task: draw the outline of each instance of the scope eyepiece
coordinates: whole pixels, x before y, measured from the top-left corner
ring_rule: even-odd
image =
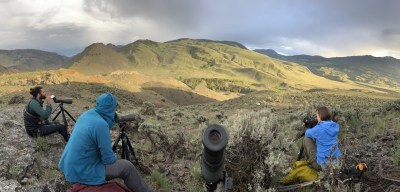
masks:
[[[214,183],[219,182],[223,174],[224,168],[225,155],[224,154],[225,148],[228,142],[228,135],[223,126],[214,124],[209,126],[205,131],[203,137],[203,153],[201,159],[201,173],[206,182],[210,183]]]
[[[68,98],[60,99],[56,98],[56,97],[55,95],[51,95],[51,97],[55,103],[59,103],[72,104],[73,100],[72,98]]]

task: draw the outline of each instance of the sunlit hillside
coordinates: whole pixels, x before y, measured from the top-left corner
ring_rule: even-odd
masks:
[[[283,62],[255,52],[247,49],[238,43],[203,40],[183,39],[162,43],[147,40],[140,40],[119,48],[112,49],[102,44],[91,45],[74,60],[71,68],[76,69],[81,73],[88,74],[105,74],[115,69],[131,67],[142,74],[150,76],[165,77],[169,77],[177,79],[183,82],[198,82],[194,85],[189,85],[194,89],[202,80],[210,82],[210,79],[220,79],[218,84],[233,82],[240,85],[243,89],[258,90],[268,89],[281,90],[305,90],[315,88],[338,89],[375,89],[367,86],[357,84],[351,81],[341,82],[324,78],[312,73],[308,68],[295,63]],[[103,66],[108,66],[107,70]],[[99,53],[94,55],[92,52]]]
[[[269,49],[264,50],[260,49],[255,51],[283,61],[294,62],[306,66],[314,73],[320,76],[330,79],[343,82],[352,81],[360,83],[385,87],[392,87],[398,88],[400,85],[400,76],[398,75],[400,72],[400,60],[393,57],[376,57],[369,55],[357,56],[339,57],[327,58],[319,56],[301,55],[287,56],[279,54],[273,50]]]

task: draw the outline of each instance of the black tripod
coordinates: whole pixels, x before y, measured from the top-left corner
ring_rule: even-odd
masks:
[[[62,114],[63,121],[66,128],[67,127],[68,129],[68,124],[65,113],[75,122],[77,121],[72,117],[72,116],[63,106],[64,103],[60,103],[58,107],[55,109],[53,113],[59,108],[60,108],[60,109],[56,115],[53,119],[52,121],[55,121],[60,114]]]
[[[138,163],[138,159],[136,157],[134,150],[128,137],[126,133],[125,134],[125,129],[127,126],[128,125],[124,122],[121,122],[117,124],[120,128],[121,129],[118,137],[113,145],[112,149],[115,153],[116,151],[116,149],[120,140],[122,140],[122,150],[120,151],[122,160],[123,159],[127,159],[125,160],[131,161],[131,157],[130,154],[132,155],[133,159],[136,163]]]
[[[219,181],[212,183],[206,183],[206,186],[207,192],[214,192],[216,189],[219,182],[223,182],[223,187],[222,192],[231,192],[232,190],[233,181],[231,177],[229,177],[226,171],[224,171],[222,177]]]

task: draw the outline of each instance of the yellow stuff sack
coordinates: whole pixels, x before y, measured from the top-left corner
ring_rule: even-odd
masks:
[[[287,176],[283,178],[280,182],[282,183],[301,182],[299,183],[305,182],[314,181],[319,179],[317,171],[313,169],[308,166],[309,162],[310,161],[296,161],[293,165],[292,169]]]

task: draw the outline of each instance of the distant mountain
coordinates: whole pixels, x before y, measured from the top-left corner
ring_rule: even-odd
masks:
[[[248,49],[239,43],[226,41],[220,41],[189,39],[186,38],[162,43],[149,40],[139,40],[121,47],[116,47],[112,45],[106,45],[99,43],[87,47],[84,51],[73,58],[71,64],[71,68],[85,74],[106,74],[110,72],[128,68],[132,68],[144,75],[162,77],[170,77],[178,79],[193,88],[205,81],[213,89],[220,90],[234,89],[240,92],[246,92],[250,90],[257,90],[269,88],[276,89],[297,89],[301,90],[319,87],[321,83],[332,88],[354,89],[358,86],[329,80],[311,73],[306,67],[293,63],[285,63],[255,52]],[[236,87],[232,85],[241,85]]]
[[[362,83],[366,83],[374,85],[394,87],[400,87],[400,60],[392,57],[375,57],[370,55],[360,56],[339,57],[327,58],[319,56],[302,55],[286,56],[279,54],[273,50],[269,49],[264,50],[262,49],[257,49],[256,52],[267,55],[267,56],[285,61],[294,62],[308,67],[313,73],[334,80],[345,81],[349,80]]]
[[[394,74],[398,74],[398,60],[394,58],[377,58],[370,56],[360,56],[341,58],[326,58],[318,56],[299,55],[295,56],[287,56],[281,55],[272,50],[261,50],[251,51],[240,43],[227,41],[216,41],[201,39],[189,39],[185,38],[162,43],[149,40],[139,40],[123,46],[118,46],[111,44],[95,43],[87,47],[80,53],[70,58],[47,52],[36,50],[17,50],[0,52],[0,73],[12,73],[16,70],[25,71],[41,69],[45,70],[62,68],[69,68],[85,75],[101,75],[106,78],[110,75],[132,70],[146,77],[171,78],[185,84],[192,89],[209,88],[213,90],[224,91],[234,90],[239,93],[246,93],[250,91],[270,89],[279,90],[285,89],[292,90],[305,90],[317,88],[340,89],[373,89],[387,92],[398,86],[400,79]],[[137,78],[138,83],[142,82],[141,78]],[[376,63],[380,64],[378,68]]]
[[[1,71],[5,68],[12,71],[28,71],[43,70],[47,70],[58,69],[67,66],[69,58],[65,56],[60,55],[56,53],[43,51],[39,50],[29,49],[19,49],[17,50],[0,50],[0,66],[4,68]]]
[[[130,67],[128,60],[123,55],[116,52],[113,48],[108,45],[107,46],[102,43],[94,43],[86,48],[83,52],[75,56],[71,59],[69,68],[74,69],[84,74],[104,74],[109,73],[113,71],[129,69]]]
[[[283,59],[286,57],[283,55],[281,55],[272,49],[255,49],[254,51],[268,56],[276,59]]]

